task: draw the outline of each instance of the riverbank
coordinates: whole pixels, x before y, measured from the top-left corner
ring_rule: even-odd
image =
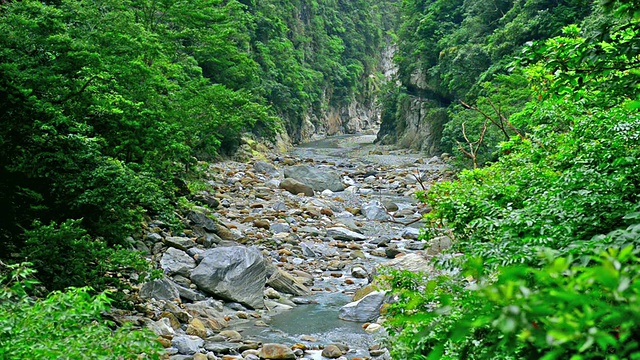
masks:
[[[152,223],[140,247],[146,248],[166,277],[143,285],[139,294],[147,304],[128,319],[153,330],[161,338],[171,359],[274,359],[303,358],[384,359],[390,357],[380,340],[384,338],[384,323],[379,313],[386,297],[369,286],[378,266],[386,264],[399,268],[430,269],[427,259],[439,250],[442,244],[430,244],[418,239],[421,215],[429,210],[414,199],[414,193],[450,176],[450,168],[439,158],[424,159],[418,154],[372,144],[375,135],[334,137],[303,145],[285,154],[274,154],[244,162],[227,161],[208,166],[206,186],[196,197],[208,207],[193,207],[186,215],[187,230],[179,234],[170,233],[161,222]],[[291,179],[296,179],[299,187],[290,187]],[[304,194],[305,187],[313,187],[312,191]]]

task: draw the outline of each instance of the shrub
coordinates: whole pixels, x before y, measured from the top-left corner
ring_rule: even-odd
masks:
[[[70,288],[63,292],[59,291],[52,292],[44,299],[35,300],[26,294],[36,283],[31,278],[34,272],[25,264],[8,266],[5,275],[1,278],[0,299],[0,358],[5,359],[135,359],[141,358],[160,359],[162,348],[152,333],[125,327],[113,330],[114,324],[104,320],[101,314],[108,310],[111,302],[105,293],[93,295],[91,288]]]

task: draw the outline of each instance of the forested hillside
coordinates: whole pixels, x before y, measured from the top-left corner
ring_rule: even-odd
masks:
[[[565,25],[582,22],[593,10],[594,0],[543,1],[539,0],[493,1],[452,1],[420,0],[402,2],[401,19],[398,31],[398,49],[396,57],[401,87],[390,86],[386,95],[382,129],[377,138],[384,143],[396,143],[433,154],[458,152],[456,141],[464,142],[461,124],[465,122],[468,133],[480,133],[483,121],[473,120],[475,111],[464,111],[462,102],[471,106],[479,105],[493,117],[506,116],[522,108],[531,95],[526,90],[526,76],[514,71],[512,62],[522,54],[523,46],[529,42],[549,38],[560,34]],[[486,138],[493,146],[498,141],[507,140],[512,133],[491,127],[487,132]],[[484,144],[480,152],[481,162],[492,156]],[[488,100],[489,96],[499,113],[495,113]],[[585,30],[594,30],[595,24],[591,22]]]
[[[155,216],[177,225],[174,210],[177,198],[189,194],[184,181],[194,174],[196,161],[215,158],[219,153],[232,153],[239,145],[242,134],[249,132],[268,139],[284,128],[294,141],[310,136],[315,124],[327,133],[326,116],[333,118],[333,133],[348,127],[341,113],[351,106],[371,107],[382,77],[377,70],[380,54],[387,43],[393,2],[353,1],[222,1],[218,0],[158,1],[60,1],[9,1],[0,3],[0,205],[5,211],[0,220],[0,257],[11,262],[29,257],[50,289],[95,282],[107,271],[115,250],[139,230],[144,216]],[[96,262],[107,267],[90,268],[86,265]]]
[[[431,151],[452,151],[459,166],[472,169],[460,171],[454,181],[435,184],[418,196],[434,209],[429,213],[423,239],[431,241],[451,240],[452,248],[437,260],[439,270],[434,274],[391,273],[387,279],[399,301],[390,307],[390,327],[395,336],[393,359],[634,359],[640,355],[640,220],[640,77],[640,2],[632,1],[505,1],[473,2],[404,2],[399,55],[402,87],[387,96],[383,127],[402,142],[403,127],[414,133],[422,126],[431,136],[426,147]],[[406,112],[415,108],[423,111],[418,115]]]

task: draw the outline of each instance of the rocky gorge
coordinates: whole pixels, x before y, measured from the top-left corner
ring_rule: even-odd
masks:
[[[147,253],[164,275],[139,287],[137,311],[114,314],[119,323],[126,322],[152,330],[166,349],[167,357],[174,360],[201,359],[391,359],[385,344],[384,304],[394,300],[372,282],[381,267],[434,273],[430,259],[451,243],[445,235],[428,242],[419,239],[420,218],[430,210],[415,199],[414,193],[452,175],[448,166],[439,156],[426,159],[409,151],[372,144],[375,135],[355,135],[330,138],[299,147],[287,153],[254,156],[243,162],[227,161],[206,166],[207,180],[195,197],[202,206],[192,204],[184,215],[185,230],[172,232],[162,221],[152,221],[144,238],[136,243],[137,248]]]

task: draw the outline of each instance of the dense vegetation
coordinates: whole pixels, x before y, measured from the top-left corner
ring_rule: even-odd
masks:
[[[420,197],[434,208],[427,218],[426,239],[446,233],[454,239],[452,253],[441,263],[446,275],[432,278],[416,274],[392,274],[388,281],[400,299],[390,310],[395,337],[393,356],[398,359],[464,358],[469,359],[632,359],[640,357],[640,257],[640,187],[640,101],[638,43],[640,28],[640,4],[635,1],[602,1],[577,25],[561,26],[556,36],[527,43],[510,62],[508,72],[485,73],[475,98],[462,98],[468,109],[452,114],[448,130],[466,123],[468,142],[463,138],[456,139],[465,146],[480,139],[486,123],[484,160],[474,164],[480,168],[462,171],[455,181],[437,184]],[[509,5],[494,22],[504,24],[517,0]],[[491,142],[487,129],[503,134]],[[525,13],[519,17],[518,24],[529,24]],[[520,105],[499,105],[519,98]],[[492,34],[509,35],[498,27]],[[481,45],[484,50],[492,49],[491,42]],[[531,29],[547,31],[539,24]],[[474,90],[471,83],[465,95]],[[500,118],[498,109],[506,109]]]
[[[184,182],[194,175],[196,161],[214,158],[220,153],[233,153],[245,132],[269,138],[279,129],[286,129],[295,140],[304,116],[368,96],[377,85],[376,65],[381,46],[385,44],[384,28],[390,26],[384,14],[391,13],[391,2],[378,4],[368,0],[350,1],[287,1],[188,0],[184,1],[107,0],[91,1],[62,0],[43,2],[30,0],[0,2],[0,164],[0,206],[5,210],[0,220],[0,259],[13,264],[27,259],[33,263],[43,284],[51,290],[90,285],[102,290],[115,280],[103,276],[112,270],[133,267],[140,271],[146,266],[130,252],[131,237],[139,233],[144,217],[154,216],[173,226],[178,224],[174,213],[178,197],[189,195]]]

